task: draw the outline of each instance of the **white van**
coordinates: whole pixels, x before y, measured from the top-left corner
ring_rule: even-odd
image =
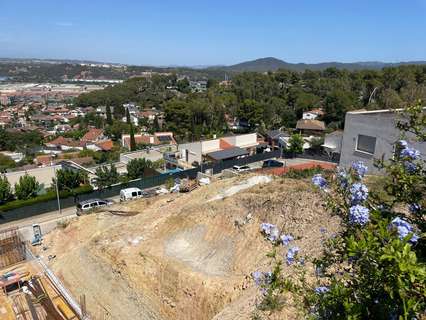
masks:
[[[129,188],[123,189],[120,191],[120,201],[125,201],[135,199],[144,197],[143,196],[143,192],[141,189],[134,187],[133,188]]]

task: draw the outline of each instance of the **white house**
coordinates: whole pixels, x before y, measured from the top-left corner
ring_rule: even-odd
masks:
[[[315,120],[319,117],[324,115],[324,111],[320,108],[318,109],[311,109],[313,110],[303,112],[302,119],[305,120]]]
[[[245,151],[250,150],[247,154],[253,151],[253,150],[258,144],[256,133],[230,136],[217,139],[207,140],[181,144],[178,147],[180,159],[191,164],[195,162],[201,163],[204,158],[209,157],[209,154],[215,153],[214,156],[216,160],[226,160],[223,156],[236,157],[243,155],[243,150]],[[234,152],[229,151],[222,154],[217,154],[217,151],[233,150]]]

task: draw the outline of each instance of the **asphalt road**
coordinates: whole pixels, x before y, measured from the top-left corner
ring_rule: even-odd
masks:
[[[32,224],[39,224],[41,228],[42,234],[45,234],[57,227],[58,223],[77,217],[75,207],[71,207],[62,210],[60,214],[59,211],[54,211],[27,218],[20,220],[10,222],[0,225],[0,232],[3,230],[14,227],[18,227],[22,237],[23,241],[31,241],[33,237],[33,233]],[[118,202],[119,200],[119,195],[108,199]]]

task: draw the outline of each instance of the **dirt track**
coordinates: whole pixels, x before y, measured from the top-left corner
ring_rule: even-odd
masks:
[[[151,199],[143,199],[115,206],[114,210],[140,211],[138,215],[127,217],[113,215],[105,211],[79,218],[64,229],[58,229],[47,237],[48,250],[43,255],[55,254],[56,258],[51,263],[52,268],[56,271],[76,297],[85,292],[89,311],[96,320],[108,313],[111,319],[250,319],[258,294],[249,275],[256,269],[267,270],[269,266],[265,255],[271,247],[259,232],[259,223],[264,222],[276,223],[284,232],[293,234],[302,254],[310,258],[320,254],[321,240],[338,230],[338,220],[323,211],[321,198],[307,182],[278,178],[269,183],[252,187],[221,200],[207,201],[237,184],[243,183],[248,177],[238,177],[213,183],[186,194],[173,194]],[[288,308],[282,312],[281,317],[296,318]],[[291,274],[291,267],[284,266],[285,272]],[[324,233],[319,230],[323,227],[328,230]]]

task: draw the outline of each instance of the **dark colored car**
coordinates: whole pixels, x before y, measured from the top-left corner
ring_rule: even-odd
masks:
[[[265,161],[264,161],[262,166],[263,168],[272,167],[282,167],[283,165],[283,163],[276,160],[267,160]]]

